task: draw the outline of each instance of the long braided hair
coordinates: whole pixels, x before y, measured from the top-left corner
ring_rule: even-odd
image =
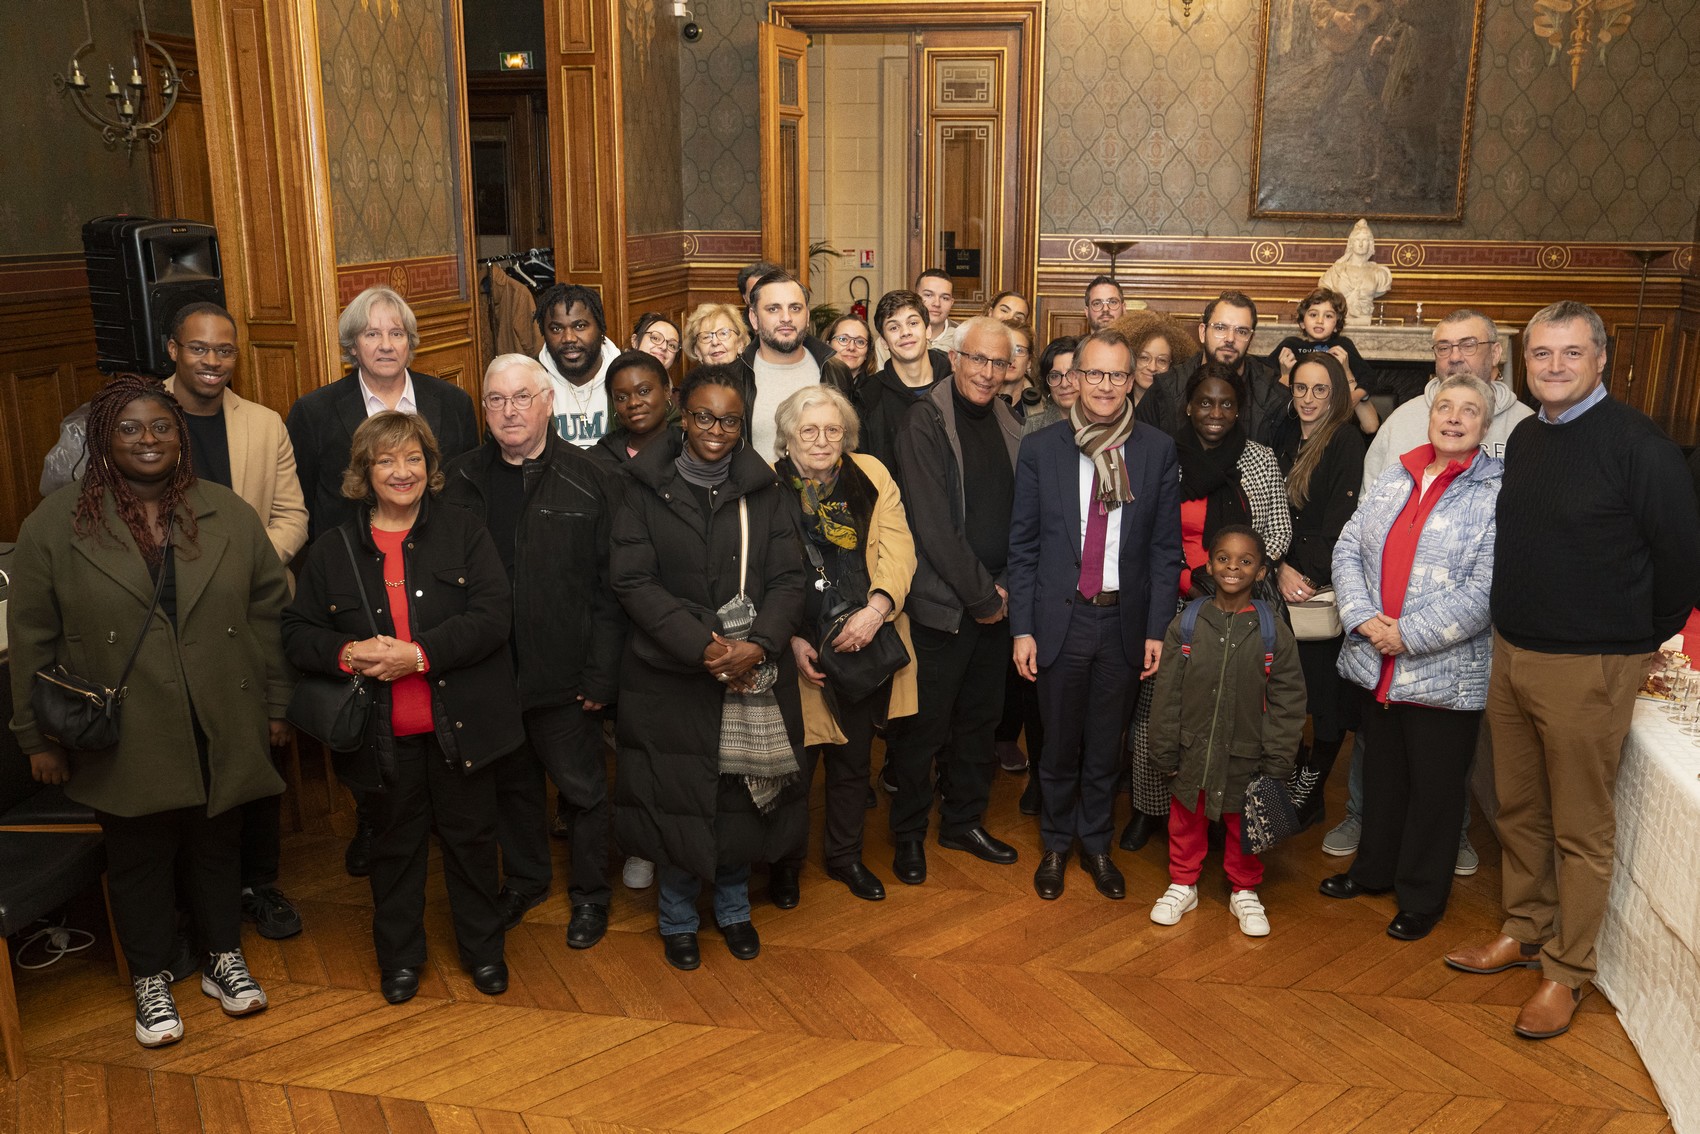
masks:
[[[103,498],[110,492],[118,516],[124,522],[149,566],[157,570],[162,565],[165,551],[147,520],[146,508],[111,460],[112,435],[123,411],[133,400],[144,399],[168,410],[176,423],[180,447],[178,463],[167,483],[159,502],[162,516],[177,512],[189,487],[195,483],[188,430],[183,410],[158,380],[135,374],[120,374],[111,379],[91,400],[86,426],[87,464],[75,508],[73,529],[78,536],[98,536],[103,531],[117,538],[103,516]],[[179,518],[186,543],[194,544],[199,530],[192,507]]]

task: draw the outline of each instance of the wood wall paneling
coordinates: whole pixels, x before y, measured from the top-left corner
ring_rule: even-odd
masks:
[[[152,37],[170,56],[182,80],[172,112],[161,127],[162,144],[149,150],[154,187],[154,213],[159,217],[182,218],[213,223],[214,211],[207,159],[206,129],[201,80],[193,38],[156,32]],[[151,117],[163,105],[160,71],[157,66],[145,72],[148,85],[144,102]],[[138,32],[137,57],[145,57]]]
[[[44,294],[27,290],[29,282],[51,274],[82,280],[80,256],[65,256],[27,265],[9,264],[0,270],[0,541],[14,540],[20,523],[41,500],[38,489],[44,458],[57,439],[62,418],[94,393],[105,379],[96,368],[93,321],[85,282],[79,289],[56,287]]]

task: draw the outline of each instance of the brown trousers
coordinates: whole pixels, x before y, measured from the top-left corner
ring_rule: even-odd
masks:
[[[1541,944],[1544,977],[1576,989],[1593,978],[1596,966],[1595,941],[1604,916],[1613,867],[1615,832],[1614,788],[1623,744],[1630,726],[1636,691],[1647,671],[1650,655],[1594,655],[1544,654],[1515,647],[1495,633],[1493,666],[1486,715],[1492,734],[1498,833],[1503,849],[1504,934],[1525,944]]]

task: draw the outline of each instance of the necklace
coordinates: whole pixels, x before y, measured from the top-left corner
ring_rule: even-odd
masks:
[[[385,588],[400,588],[405,587],[406,581],[405,577],[400,580],[392,581],[387,579],[383,580]],[[380,530],[377,525],[378,513],[376,507],[369,509],[369,522],[371,527],[375,530]]]

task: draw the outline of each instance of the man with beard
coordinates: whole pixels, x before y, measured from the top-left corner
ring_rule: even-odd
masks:
[[[606,369],[620,349],[607,338],[605,316],[599,295],[581,285],[557,284],[540,295],[535,316],[546,344],[537,356],[549,377],[553,392],[554,427],[561,437],[579,448],[591,448],[609,431],[610,423],[605,387]]]
[[[744,397],[749,443],[764,460],[773,463],[776,437],[774,411],[791,394],[814,384],[830,384],[848,396],[853,394],[854,379],[842,361],[833,356],[830,346],[809,333],[809,313],[806,293],[795,279],[783,272],[771,272],[751,286],[748,315],[756,336],[738,360],[745,377]]]
[[[1268,446],[1291,396],[1266,361],[1249,356],[1248,350],[1257,325],[1256,303],[1240,291],[1224,291],[1205,308],[1197,330],[1204,351],[1177,368],[1157,376],[1146,396],[1137,404],[1139,419],[1172,434],[1184,426],[1184,388],[1203,361],[1214,360],[1236,371],[1244,380],[1247,392],[1245,404],[1239,407],[1239,422],[1249,439]]]
[[[307,511],[297,474],[294,450],[281,417],[267,406],[241,398],[231,388],[238,356],[236,323],[222,306],[202,301],[183,308],[174,319],[166,347],[176,369],[165,385],[185,411],[195,476],[229,487],[257,512],[280,559],[287,564],[307,541]],[[241,908],[244,919],[254,921],[261,936],[278,940],[296,935],[303,929],[299,913],[277,886],[280,862],[280,797],[272,794],[243,804],[240,852]]]
[[[1128,307],[1121,286],[1111,277],[1099,274],[1090,281],[1085,290],[1085,313],[1089,333],[1104,329],[1124,314]]]

